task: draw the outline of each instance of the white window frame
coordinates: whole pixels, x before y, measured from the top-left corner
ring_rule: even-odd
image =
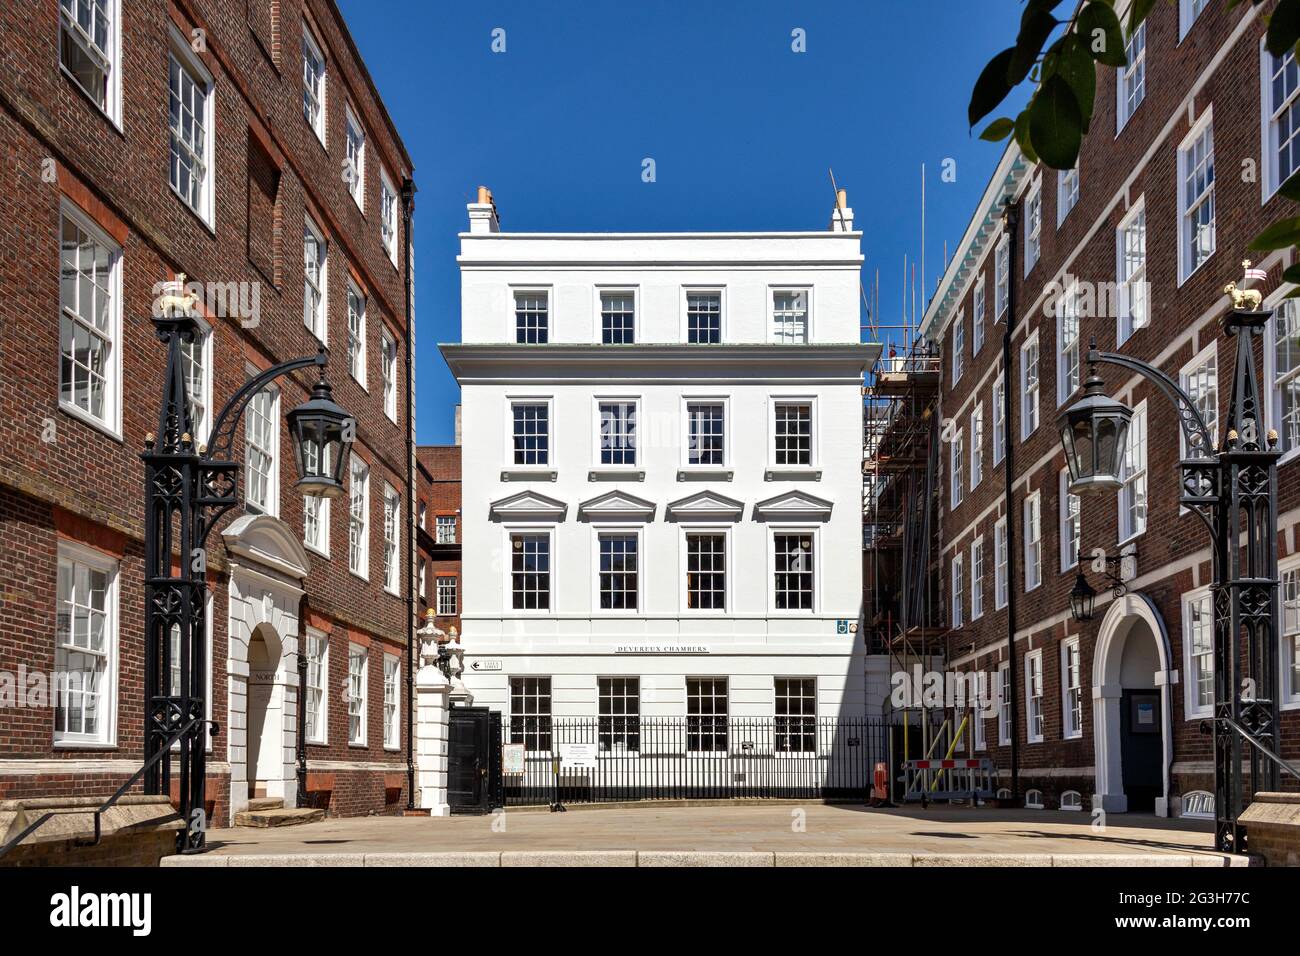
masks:
[[[952,340],[952,384],[957,384],[963,375],[965,367],[965,311],[963,308],[958,314],[953,325]]]
[[[307,625],[306,635],[307,641],[320,641],[321,652],[319,659],[314,661],[310,649],[310,642],[307,646],[308,666],[307,686],[304,695],[304,705],[312,691],[319,693],[319,702],[317,706],[316,721],[313,726],[309,710],[307,714],[305,740],[308,745],[328,745],[328,708],[330,692],[329,665],[329,634]],[[311,681],[311,668],[315,664],[319,684],[313,685]]]
[[[641,432],[642,405],[640,396],[622,394],[618,395],[600,395],[593,396],[593,436],[592,467],[597,470],[614,471],[624,469],[639,469],[642,465],[640,444]],[[604,421],[602,414],[602,406],[607,404],[622,405],[631,405],[634,418],[634,431],[631,438],[632,461],[625,463],[602,463],[605,438]]]
[[[735,573],[732,530],[730,526],[708,523],[696,524],[682,525],[679,531],[679,555],[678,582],[680,613],[685,616],[722,617],[733,613],[733,602]],[[688,598],[688,536],[697,534],[720,535],[724,538],[723,550],[724,568],[723,595],[724,608],[690,608]],[[770,540],[767,546],[769,554],[773,551]],[[770,594],[773,589],[770,585],[764,588]],[[772,603],[770,595],[767,602]]]
[[[1006,607],[1009,602],[1010,584],[1009,545],[1008,523],[1005,516],[995,521],[994,532],[995,598],[994,602],[995,610],[1000,610]]]
[[[367,324],[368,298],[362,289],[349,277],[347,285],[347,324],[345,342],[345,350],[350,376],[367,392]],[[357,321],[357,328],[353,330],[353,321],[354,315]],[[359,310],[353,308],[354,301],[360,304]]]
[[[1121,456],[1121,479],[1123,484],[1118,493],[1119,518],[1118,522],[1119,544],[1124,544],[1138,537],[1145,532],[1149,519],[1149,440],[1147,407],[1145,399],[1134,408],[1126,440],[1128,444]],[[1137,485],[1141,486],[1145,512],[1140,522],[1131,522],[1130,513],[1136,506],[1136,500],[1129,502],[1129,495],[1136,497]],[[1141,463],[1134,471],[1134,477],[1128,476],[1128,458],[1140,434]]]
[[[1146,85],[1146,64],[1145,21],[1136,32],[1126,38],[1125,47],[1127,65],[1119,68],[1117,73],[1116,138],[1120,134],[1145,99]],[[1136,102],[1129,108],[1130,90]]]
[[[1281,708],[1288,710],[1300,708],[1300,561],[1289,559],[1279,566],[1279,577],[1281,584],[1279,598],[1282,653],[1280,662],[1281,678]]]
[[[182,359],[188,363],[187,350],[191,353],[197,348],[200,379],[197,388],[186,364],[186,393],[191,406],[191,420],[196,444],[207,443],[214,413],[212,387],[213,363],[213,338],[211,326],[201,317],[195,316],[196,330],[196,341],[187,345],[182,343]],[[195,403],[202,408],[202,416],[198,424],[193,423]]]
[[[251,397],[245,412],[244,427],[245,452],[244,457],[245,480],[244,485],[245,508],[274,517],[279,517],[280,505],[280,414],[281,392],[273,384],[269,384]],[[250,482],[254,473],[250,463],[250,452],[255,449],[269,458],[269,467],[266,479],[266,490],[267,500],[263,502],[253,500],[250,494]],[[271,430],[269,447],[261,447],[252,441],[252,430],[256,422],[255,405],[263,395],[268,396],[269,405],[267,416]],[[260,371],[250,367],[248,373],[250,377]]]
[[[984,416],[984,407],[982,402],[978,402],[971,413],[969,423],[971,437],[969,487],[972,492],[982,483],[983,477],[982,451],[984,432],[983,422]]]
[[[350,642],[348,658],[348,746],[354,748],[363,748],[368,746],[368,680],[369,648]],[[354,716],[359,717],[357,732],[353,733],[352,720]],[[354,672],[353,661],[359,659],[361,663],[359,673]],[[353,714],[353,701],[359,701],[358,714]],[[359,689],[359,695],[353,695],[354,689]]]
[[[1024,589],[1027,594],[1043,584],[1043,568],[1042,555],[1043,545],[1041,499],[1041,489],[1026,495],[1023,505],[1023,553]]]
[[[961,505],[964,499],[965,489],[965,456],[964,429],[959,428],[953,435],[950,451],[950,509],[954,510]]]
[[[983,587],[985,570],[984,549],[984,535],[979,535],[972,542],[970,550],[970,606],[971,610],[970,617],[972,622],[980,619],[984,613]]]
[[[1009,746],[1012,739],[1011,708],[1011,700],[1012,692],[1010,680],[1010,662],[1004,661],[998,665],[997,674],[998,683],[997,692],[998,705],[997,720],[998,746]]]
[[[1026,739],[1029,744],[1044,742],[1045,737],[1044,684],[1043,654],[1042,648],[1026,653],[1025,660]]]
[[[304,527],[303,540],[305,548],[328,559],[330,555],[330,513],[331,499],[323,497],[304,496]],[[309,538],[306,513],[309,501],[317,502],[316,520],[318,529],[318,537],[314,540]]]
[[[813,341],[812,314],[812,297],[813,291],[811,286],[770,286],[768,297],[768,341],[775,344],[806,344]],[[778,334],[776,300],[778,295],[803,296],[803,337],[796,339],[791,339]]]
[[[994,324],[1002,320],[1009,308],[1009,280],[1011,268],[1010,255],[1010,235],[1003,231],[995,250],[995,295]]]
[[[1076,164],[1071,170],[1057,170],[1057,228],[1059,229],[1078,202],[1080,193],[1079,167],[1076,160]]]
[[[445,617],[456,616],[459,612],[459,579],[458,575],[440,574],[435,574],[434,606],[436,615]],[[451,602],[451,610],[444,610],[443,595],[449,595]],[[444,582],[450,582],[449,590],[444,588]]]
[[[1150,321],[1150,304],[1149,285],[1146,278],[1148,258],[1147,250],[1145,197],[1143,196],[1129,209],[1116,229],[1116,271],[1118,290],[1118,313],[1116,321],[1116,336],[1117,346],[1122,346],[1134,333],[1148,325]],[[1141,220],[1141,265],[1135,267],[1130,273],[1127,251],[1127,233],[1136,226]]]
[[[503,461],[507,470],[549,472],[555,470],[555,452],[556,426],[554,400],[552,396],[534,395],[507,395],[504,405],[505,422],[504,433],[505,445]],[[531,463],[516,463],[515,456],[514,411],[517,406],[533,406],[544,405],[547,410],[547,436],[545,460]]]
[[[328,345],[328,243],[324,233],[308,215],[304,220],[304,325],[322,345]],[[307,247],[308,233],[315,242],[318,252],[316,267],[317,277],[315,283],[311,280],[307,265]],[[309,307],[314,292],[318,297],[317,309],[313,310]]]
[[[1218,442],[1220,414],[1219,374],[1221,370],[1218,361],[1218,342],[1215,338],[1179,371],[1179,385],[1193,399],[1206,422],[1214,447],[1198,450],[1198,456],[1213,457]],[[1208,377],[1210,402],[1204,401],[1197,384],[1200,372],[1211,362],[1214,370]],[[1187,460],[1193,451],[1187,446],[1186,435],[1179,428],[1180,457]]]
[[[950,590],[951,601],[950,605],[951,625],[954,629],[962,627],[964,623],[965,581],[964,553],[959,551],[951,557]]]
[[[401,661],[399,656],[386,652],[383,656],[384,665],[383,696],[384,724],[383,749],[387,751],[400,751],[401,735]]]
[[[383,488],[384,526],[384,545],[383,586],[385,591],[394,595],[400,595],[402,555],[401,548],[401,496],[393,486],[385,480]]]
[[[1073,636],[1061,642],[1060,649],[1060,674],[1062,718],[1062,739],[1077,739],[1082,737],[1083,711],[1083,662],[1079,636]],[[1074,700],[1072,695],[1077,695],[1078,715],[1075,714]],[[1072,651],[1076,658],[1075,665],[1071,667],[1070,659]],[[1078,682],[1072,684],[1071,680]]]
[[[725,395],[703,395],[684,395],[681,399],[682,436],[681,441],[681,466],[682,470],[702,472],[730,469],[732,461],[732,418],[730,414],[730,397]],[[719,464],[701,464],[690,461],[690,406],[704,404],[721,404],[723,411],[723,462]]]
[[[67,219],[96,244],[105,248],[109,256],[109,273],[106,285],[110,299],[108,329],[104,335],[108,340],[108,361],[105,371],[105,392],[103,406],[105,414],[102,418],[63,398],[62,352],[63,348],[62,322],[66,311],[60,292],[58,318],[60,325],[59,337],[60,349],[56,360],[59,364],[57,400],[62,411],[118,440],[122,441],[122,352],[123,348],[122,293],[122,250],[99,226],[68,200],[64,199],[61,204],[60,231],[56,256],[57,270],[62,276],[62,220]],[[68,318],[75,325],[87,325],[81,318]]]
[[[1215,683],[1213,675],[1214,661],[1213,645],[1214,639],[1214,606],[1212,592],[1207,586],[1182,594],[1180,603],[1182,623],[1184,670],[1184,715],[1186,720],[1202,719],[1212,716]],[[1198,605],[1203,606],[1205,614],[1204,626],[1209,648],[1207,654],[1199,655],[1195,652],[1194,625],[1191,609]],[[1201,670],[1200,660],[1208,660],[1210,700],[1204,704],[1199,703]]]
[[[635,344],[639,341],[640,323],[640,291],[637,285],[599,285],[595,287],[594,305],[595,309],[594,322],[594,341],[604,345],[620,345]],[[605,301],[607,297],[630,298],[632,303],[632,325],[631,342],[609,343],[604,342],[604,323]]]
[[[1081,497],[1070,492],[1069,469],[1060,470],[1058,482],[1058,530],[1060,567],[1061,573],[1078,567],[1082,542]]]
[[[510,322],[508,342],[516,344],[547,344],[554,340],[554,305],[551,287],[534,285],[511,285],[510,290]],[[546,321],[540,342],[532,343],[519,341],[519,304],[520,298],[540,297],[544,303]]]
[[[769,525],[767,530],[768,592],[769,615],[773,617],[805,617],[818,615],[821,609],[821,536],[817,527],[796,523],[790,524],[774,523]],[[776,565],[775,537],[777,535],[808,535],[811,545],[812,575],[811,608],[778,609],[776,602],[776,589],[775,585]],[[727,599],[730,603],[731,572],[730,540],[728,543]]]
[[[1027,278],[1041,257],[1042,221],[1042,193],[1041,172],[1034,179],[1026,193],[1023,205],[1025,210],[1024,221],[1024,274]]]
[[[1284,319],[1284,312],[1290,313],[1290,321],[1294,323],[1297,356],[1300,356],[1300,300],[1282,298],[1291,287],[1287,286],[1275,292],[1271,306],[1275,311],[1272,321],[1266,323],[1264,357],[1265,406],[1267,426],[1279,432],[1280,448],[1283,453],[1278,465],[1288,463],[1300,454],[1300,412],[1297,412],[1296,441],[1289,443],[1283,412],[1284,406],[1284,388],[1291,385],[1300,393],[1300,362],[1288,373],[1285,382],[1279,382],[1277,356],[1279,328]],[[1300,405],[1300,395],[1296,401]]]
[[[1041,351],[1039,347],[1038,331],[1036,328],[1020,348],[1020,388],[1021,392],[1020,439],[1023,443],[1036,431],[1040,423],[1041,373]],[[1032,349],[1032,364],[1028,357]],[[1031,363],[1033,370],[1032,381],[1030,374]]]
[[[171,60],[175,60],[182,72],[187,72],[195,86],[202,93],[203,103],[203,154],[200,158],[204,167],[204,174],[198,196],[198,205],[193,204],[171,181],[170,168],[172,151],[170,144],[170,120],[167,125],[169,132],[169,171],[168,180],[174,194],[210,228],[215,228],[214,202],[215,164],[214,94],[215,82],[211,73],[175,27],[169,26],[169,71]],[[170,93],[170,76],[169,72],[169,97]]]
[[[769,468],[782,471],[815,469],[820,467],[819,440],[819,420],[817,396],[808,394],[795,395],[777,394],[769,394],[768,399],[768,458]],[[777,462],[776,445],[776,419],[777,407],[782,405],[807,405],[809,410],[809,461],[804,464],[781,464]]]
[[[512,617],[523,616],[533,617],[550,615],[556,613],[556,601],[558,593],[557,578],[559,571],[556,549],[556,529],[554,525],[536,525],[520,524],[503,528],[503,556],[502,566],[503,576],[503,613]],[[517,535],[544,535],[548,538],[547,550],[549,566],[547,574],[548,598],[546,608],[515,608],[513,604],[513,555],[512,538]]]
[[[369,580],[369,548],[370,526],[369,516],[370,466],[354,454],[349,461],[349,541],[348,564],[350,573],[364,580]],[[360,510],[358,515],[356,506],[356,498],[360,499]],[[352,492],[360,489],[360,496],[354,496]]]
[[[1057,360],[1056,365],[1056,395],[1058,408],[1062,405],[1079,389],[1081,382],[1081,314],[1078,283],[1075,279],[1057,300],[1056,317]]]
[[[365,208],[365,183],[367,160],[367,136],[365,128],[354,112],[350,103],[345,103],[345,170],[351,172],[351,178],[345,178],[345,187],[358,207],[364,214]]]
[[[642,526],[627,524],[603,524],[593,529],[591,540],[591,611],[593,617],[625,617],[642,615],[645,611],[645,584],[646,572],[643,530]],[[607,537],[633,537],[636,541],[636,608],[601,608],[601,567],[600,563],[601,539]]]
[[[379,166],[380,178],[380,211],[379,220],[381,245],[393,266],[397,267],[399,262],[398,249],[398,240],[400,231],[399,194],[383,164]]]
[[[457,527],[458,523],[456,514],[435,514],[434,519],[434,528],[435,544],[455,544],[457,541]],[[440,519],[445,519],[451,520],[451,535],[449,540],[443,540],[441,536],[441,530]]]
[[[1211,249],[1200,263],[1194,264],[1191,259],[1193,234],[1191,217],[1196,210],[1189,208],[1186,184],[1190,171],[1189,166],[1190,154],[1202,137],[1208,135],[1209,147],[1206,157],[1214,155],[1213,108],[1208,106],[1178,147],[1177,153],[1178,263],[1178,286],[1182,284],[1213,258],[1218,246],[1217,239],[1217,167],[1215,178],[1198,197],[1197,209],[1210,202],[1214,207],[1214,214],[1211,220]]]
[[[52,731],[54,749],[114,748],[117,742],[117,718],[119,687],[120,639],[119,594],[120,560],[103,552],[67,539],[60,539],[57,546],[56,577],[64,563],[72,566],[74,576],[76,564],[106,575],[104,598],[103,646],[104,670],[100,680],[98,722],[98,731],[93,734],[59,731],[52,701],[50,701],[52,718],[56,720]],[[52,628],[51,636],[54,666],[59,670],[58,628]],[[71,653],[87,653],[86,648],[72,647]],[[56,586],[55,599],[55,615],[59,610],[58,590]]]
[[[974,706],[971,711],[972,741],[974,752],[987,751],[987,735],[985,723],[985,716],[982,706]],[[978,678],[982,681],[988,676],[980,671]]]
[[[976,282],[972,296],[972,355],[978,355],[982,349],[985,342],[986,298],[986,277],[982,271]]]
[[[994,380],[991,387],[992,466],[996,467],[1004,460],[1007,440],[1006,423],[1005,381],[999,369],[994,374]]]
[[[728,340],[728,299],[726,286],[720,285],[709,285],[685,285],[681,287],[679,299],[680,319],[680,342],[689,344],[689,296],[701,294],[717,295],[719,299],[719,344],[726,344]]]
[[[121,15],[120,0],[104,0],[108,22],[107,48],[101,49],[66,9],[65,0],[59,4],[61,33],[66,32],[74,42],[92,59],[102,61],[101,66],[106,67],[105,76],[104,104],[100,104],[96,93],[86,88],[63,62],[61,48],[59,54],[60,70],[83,90],[101,112],[120,130],[122,121],[121,70],[122,57],[121,48]],[[79,0],[84,4],[89,0]]]
[[[304,119],[312,129],[322,146],[326,145],[327,127],[328,65],[321,46],[304,18],[303,24],[302,45],[304,107]],[[309,56],[314,57],[319,64],[319,94],[308,80],[309,70],[315,75],[314,65],[309,62]],[[316,102],[316,114],[314,120],[306,115],[308,96]]]
[[[1204,10],[1209,4],[1210,0],[1179,0],[1179,43],[1183,40]]]
[[[1300,97],[1300,82],[1280,106],[1274,104],[1272,85],[1275,57],[1267,50],[1264,38],[1260,38],[1261,68],[1261,154],[1264,158],[1265,175],[1261,177],[1262,201],[1266,203],[1287,179],[1282,174],[1278,160],[1279,146],[1279,118],[1290,111]],[[1295,60],[1294,50],[1288,50],[1281,59],[1283,72],[1288,59]],[[1291,143],[1300,137],[1300,124],[1292,132]],[[1289,175],[1300,173],[1300,162]]]
[[[398,347],[396,338],[381,322],[381,364],[382,394],[384,414],[392,423],[397,424],[398,362]]]

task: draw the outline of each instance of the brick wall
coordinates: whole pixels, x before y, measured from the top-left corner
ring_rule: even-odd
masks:
[[[1095,116],[1080,158],[1080,200],[1058,226],[1057,172],[1039,167],[1029,174],[1042,182],[1041,258],[1025,277],[1023,215],[1014,240],[1012,374],[1008,413],[1015,466],[1010,572],[1016,595],[1021,790],[1036,786],[1047,793],[1050,808],[1067,788],[1089,795],[1094,789],[1093,663],[1098,629],[1107,606],[1099,602],[1096,621],[1077,625],[1067,611],[1077,568],[1061,569],[1059,474],[1065,463],[1055,425],[1059,412],[1082,393],[1057,403],[1057,331],[1051,283],[1066,274],[1094,284],[1116,282],[1116,229],[1137,201],[1145,201],[1150,321],[1123,344],[1122,352],[1157,366],[1177,380],[1181,369],[1208,344],[1218,342],[1219,421],[1226,415],[1236,343],[1219,330],[1228,305],[1221,286],[1239,277],[1248,242],[1265,224],[1290,213],[1287,201],[1276,197],[1261,205],[1261,185],[1248,171],[1261,166],[1260,42],[1271,3],[1256,12],[1211,3],[1179,42],[1177,4],[1159,4],[1146,21],[1146,97],[1117,136],[1115,71],[1099,69]],[[984,347],[972,355],[975,277],[971,278],[959,303],[944,314],[941,414],[966,432],[966,484],[970,484],[970,415],[976,402],[984,402],[983,483],[952,508],[949,449],[942,451],[942,582],[946,617],[952,614],[952,555],[964,554],[964,624],[949,637],[949,655],[959,668],[995,671],[1006,653],[1007,611],[994,609],[994,524],[1005,513],[1003,467],[992,463],[992,382],[1001,377],[1004,324],[995,322],[995,240],[990,242],[975,275],[983,274],[987,299]],[[1180,682],[1171,689],[1174,762],[1172,794],[1212,788],[1212,746],[1185,710],[1182,594],[1209,583],[1208,535],[1196,516],[1179,511],[1176,468],[1180,455],[1179,428],[1172,404],[1155,388],[1116,369],[1101,368],[1109,391],[1132,405],[1148,403],[1148,514],[1146,530],[1136,537],[1138,590],[1153,602],[1166,628]],[[1204,265],[1178,285],[1178,148],[1190,130],[1188,103],[1197,119],[1212,108],[1216,162],[1217,250]],[[1083,733],[1063,740],[1060,643],[1077,635],[1082,650]],[[1094,547],[1118,553],[1117,496],[1084,497],[1081,510],[1084,570]],[[1021,441],[1020,347],[1037,330],[1040,355],[1039,427]],[[1024,654],[1043,650],[1045,730],[1043,743],[1025,742]],[[1042,585],[1026,593],[1023,543],[1025,498],[1041,492]],[[1281,557],[1294,555],[1293,529],[1300,517],[1300,466],[1290,462],[1280,473]],[[1116,317],[1112,311],[1081,318],[1081,354],[1094,335],[1101,350],[1116,350]],[[970,543],[981,534],[984,541],[983,617],[970,621]],[[964,375],[952,382],[953,321],[963,311],[966,356]],[[1284,755],[1300,756],[1300,712],[1283,715]],[[1009,748],[998,747],[995,721],[986,725],[991,754],[1003,770],[1010,766]],[[1265,291],[1276,288],[1287,257],[1270,256]],[[1254,16],[1237,39],[1228,40],[1243,18]],[[1099,575],[1088,572],[1093,586],[1105,592]],[[1256,360],[1262,370],[1262,343],[1256,343]],[[1194,81],[1205,72],[1205,82],[1192,94]],[[1222,46],[1222,61],[1209,71]]]
[[[437,578],[442,577],[455,578],[458,613],[453,615],[435,614],[435,625],[450,634],[450,627],[461,631],[460,609],[463,596],[461,577],[461,550],[463,546],[463,524],[461,520],[461,449],[459,445],[445,446],[417,446],[417,494],[426,511],[426,533],[420,535],[421,557],[426,563],[426,592],[421,610],[431,607],[437,609]],[[438,545],[436,539],[438,516],[456,521],[455,545]]]
[[[166,356],[149,323],[154,285],[181,271],[194,281],[257,283],[261,308],[255,324],[212,314],[212,404],[218,409],[254,369],[315,352],[319,344],[303,324],[302,222],[310,214],[329,239],[327,314],[334,398],[357,417],[358,454],[371,465],[369,580],[349,573],[347,502],[331,508],[329,558],[314,554],[305,592],[312,612],[332,622],[331,660],[345,664],[349,637],[405,651],[405,602],[382,589],[383,485],[404,489],[406,402],[399,400],[396,424],[383,412],[379,331],[386,326],[399,344],[397,388],[403,388],[404,330],[402,277],[380,241],[380,164],[396,186],[412,173],[411,164],[333,3],[324,0],[196,3],[131,0],[123,25],[121,123],[113,123],[60,67],[58,5],[9,6],[0,16],[9,54],[0,65],[0,132],[10,182],[0,195],[0,281],[7,290],[0,307],[0,566],[7,568],[0,612],[0,670],[52,665],[57,543],[56,505],[79,520],[82,539],[110,532],[118,538],[120,619],[116,741],[112,748],[53,748],[51,712],[19,710],[0,721],[0,758],[139,760],[141,751],[143,469],[139,457],[147,433],[155,431]],[[121,434],[108,434],[59,408],[59,225],[61,203],[71,203],[122,247]],[[203,37],[196,55],[214,79],[213,224],[204,223],[168,186],[167,54],[172,27],[188,38]],[[213,604],[214,717],[226,727],[227,570],[220,525],[208,540]],[[309,22],[327,60],[327,143],[323,147],[302,115],[300,31]],[[373,761],[375,777],[405,758],[381,751],[382,660],[371,660],[371,745],[308,748],[311,759]],[[29,776],[10,761],[0,773],[0,793],[107,791],[112,778],[96,774]],[[348,278],[367,295],[367,388],[349,377],[345,359]],[[364,211],[353,201],[342,178],[345,102],[363,122],[367,136]],[[281,423],[279,517],[301,540],[304,518],[287,429]],[[351,813],[386,807],[371,786],[349,777],[337,802]],[[279,379],[281,415],[306,398],[313,376],[301,374]],[[216,738],[210,759],[217,768],[229,761],[224,733]],[[233,455],[243,461],[243,429],[237,430]]]

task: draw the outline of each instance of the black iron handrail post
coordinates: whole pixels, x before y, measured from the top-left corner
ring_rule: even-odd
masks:
[[[1277,566],[1277,432],[1264,430],[1253,340],[1261,335],[1273,312],[1232,308],[1223,329],[1236,343],[1233,384],[1224,433],[1216,453],[1209,430],[1192,397],[1160,369],[1128,356],[1098,351],[1093,343],[1087,357],[1090,365],[1111,364],[1132,370],[1157,386],[1174,404],[1189,453],[1180,463],[1180,502],[1199,515],[1211,532],[1214,618],[1214,719],[1216,848],[1222,852],[1245,852],[1247,835],[1239,820],[1244,804],[1243,739],[1251,745],[1249,779],[1252,793],[1279,788],[1279,766],[1291,769],[1275,753],[1280,750],[1278,686],[1279,582]],[[1241,640],[1246,641],[1246,658],[1242,661]]]
[[[273,380],[299,369],[328,364],[327,351],[277,364],[257,374],[237,390],[214,418],[209,445],[198,444],[194,435],[182,349],[197,338],[192,319],[155,319],[158,337],[167,347],[166,380],[157,433],[147,434],[142,459],[145,466],[145,593],[144,766],[141,770],[146,794],[159,794],[170,788],[172,743],[179,742],[179,809],[186,826],[178,836],[178,852],[191,854],[204,848],[206,829],[206,740],[202,730],[206,721],[208,664],[206,638],[207,563],[206,544],[209,533],[225,513],[237,505],[239,464],[230,457],[236,429],[250,400]],[[176,687],[172,682],[172,634],[176,635],[180,659]]]

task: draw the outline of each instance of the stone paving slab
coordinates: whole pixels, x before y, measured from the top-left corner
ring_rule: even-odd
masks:
[[[484,816],[335,818],[290,828],[210,830],[208,854],[164,860],[166,866],[283,865],[420,866],[651,866],[671,857],[677,866],[761,862],[762,866],[1010,866],[1119,865],[1210,866],[1243,865],[1250,861],[1212,853],[1212,823],[1132,814],[1110,814],[1102,829],[1094,829],[1090,816],[1066,812],[937,807],[885,809],[804,803],[664,807],[652,804],[628,808],[595,808],[575,813],[501,812]]]

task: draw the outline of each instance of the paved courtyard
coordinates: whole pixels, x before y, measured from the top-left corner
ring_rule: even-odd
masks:
[[[972,809],[946,807],[885,809],[815,804],[772,803],[744,805],[609,808],[581,807],[562,813],[517,809],[482,817],[419,818],[379,817],[337,819],[282,829],[223,828],[209,833],[210,853],[184,862],[201,865],[242,865],[256,857],[281,863],[362,863],[365,856],[387,854],[474,854],[475,863],[509,863],[497,854],[624,852],[632,859],[669,859],[671,853],[764,853],[767,866],[787,854],[900,854],[881,863],[907,865],[924,862],[991,863],[1004,856],[1035,857],[1024,863],[1123,863],[1178,865],[1224,865],[1212,851],[1212,834],[1209,822],[1162,819],[1144,815],[1111,814],[1103,830],[1094,830],[1089,814],[1076,812]]]

